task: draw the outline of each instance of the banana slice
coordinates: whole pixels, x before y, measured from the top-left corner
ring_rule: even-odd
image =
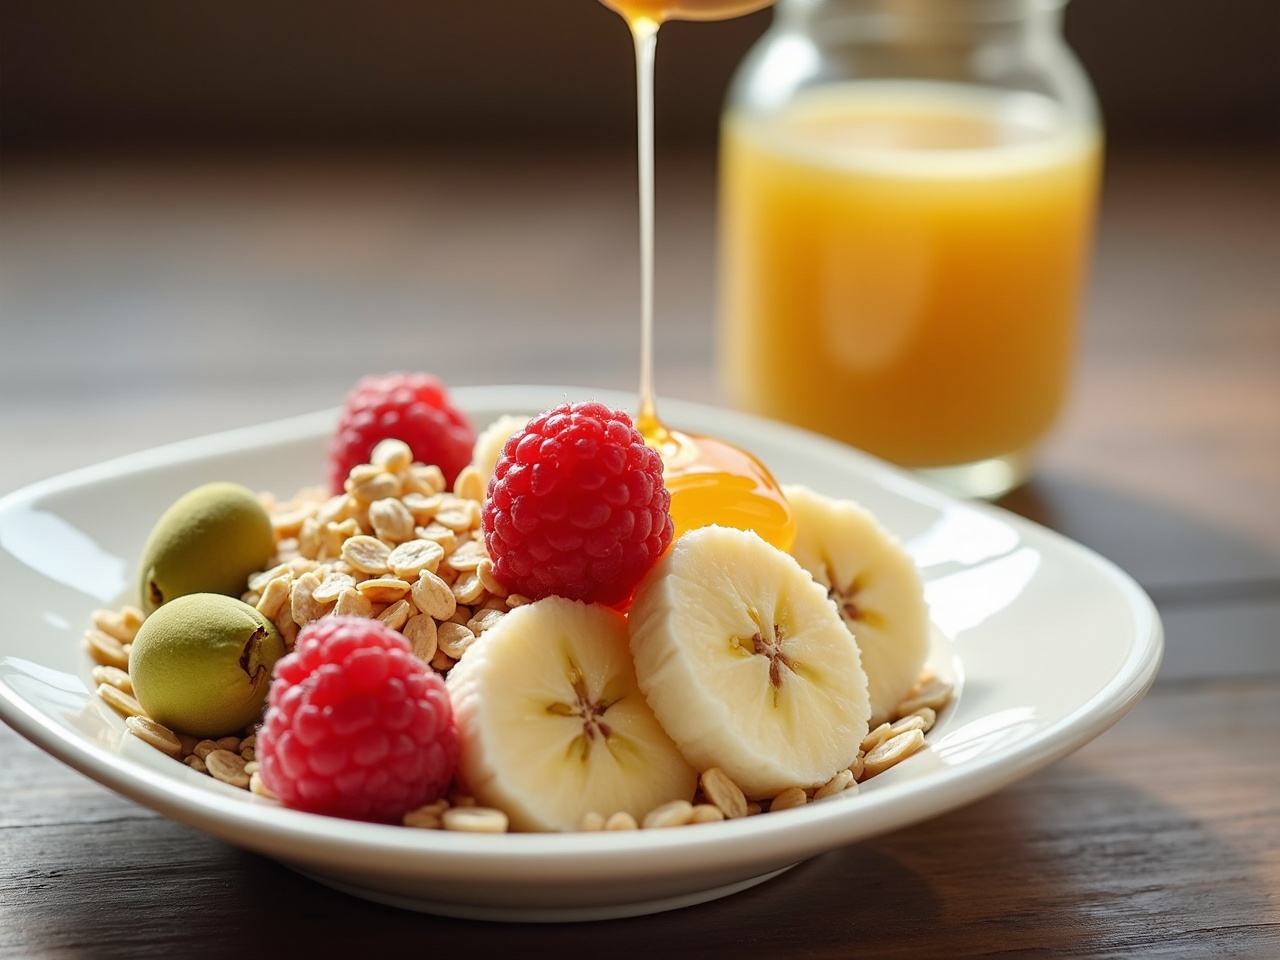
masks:
[[[480,473],[483,481],[486,485],[492,476],[497,460],[507,440],[517,432],[526,426],[529,418],[510,415],[501,415],[480,432],[473,447],[471,463]]]
[[[589,811],[605,816],[624,811],[638,820],[663,802],[692,799],[698,777],[657,722],[638,687],[631,660],[625,617],[611,609],[552,596],[514,609],[478,638],[446,676],[460,738],[459,779],[481,804],[506,811],[513,829],[528,831],[573,831]]]
[[[857,646],[824,591],[795,560],[748,531],[710,526],[684,534],[638,587],[628,619],[638,682],[656,717],[690,763],[702,771],[718,765],[751,798],[771,797],[788,787],[817,787],[854,761],[868,726],[867,682]]]
[[[872,717],[884,720],[919,680],[928,650],[929,622],[922,581],[917,568],[895,538],[865,509],[854,502],[833,500],[802,486],[788,485],[782,489],[794,511],[797,533],[791,552],[798,562],[826,589],[859,646],[868,681]]]

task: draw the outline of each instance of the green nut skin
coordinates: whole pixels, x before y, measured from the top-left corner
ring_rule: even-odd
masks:
[[[148,614],[176,597],[203,592],[239,596],[245,591],[248,576],[265,567],[276,549],[270,517],[253,492],[238,484],[216,481],[199,487],[178,498],[163,514],[151,532],[141,559],[141,608]]]
[[[239,600],[219,594],[195,593],[174,599],[146,618],[132,643],[129,666],[135,697],[150,718],[178,732],[204,738],[215,738],[239,731],[260,718],[275,662],[285,654],[284,642],[273,624],[257,610]]]

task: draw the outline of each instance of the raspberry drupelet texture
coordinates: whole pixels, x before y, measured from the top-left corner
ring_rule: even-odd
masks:
[[[559,405],[537,416],[507,441],[490,482],[482,516],[486,546],[494,564],[495,577],[509,590],[536,599],[552,595],[615,606],[626,605],[640,580],[665,551],[673,535],[669,493],[663,483],[661,458],[644,441],[627,414],[597,402]]]
[[[338,424],[330,440],[328,452],[330,488],[335,495],[342,492],[344,482],[353,467],[367,462],[374,446],[382,440],[394,437],[409,445],[415,460],[439,466],[451,488],[457,474],[470,462],[476,434],[468,419],[454,404],[444,385],[434,375],[418,372],[367,376],[358,381],[347,396]]]
[[[458,742],[449,699],[442,678],[414,656],[405,638],[376,620],[333,615],[313,622],[300,630],[294,650],[276,663],[265,719],[257,735],[256,748],[263,784],[288,807],[322,814],[380,822],[399,822],[406,812],[438,798],[447,790],[456,769]]]

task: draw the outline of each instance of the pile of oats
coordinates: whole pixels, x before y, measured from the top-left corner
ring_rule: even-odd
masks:
[[[331,497],[321,488],[304,489],[288,502],[261,495],[275,530],[276,550],[267,568],[250,576],[242,599],[272,621],[291,650],[301,627],[330,614],[376,618],[406,637],[417,657],[445,675],[477,638],[511,609],[531,601],[525,596],[507,593],[495,579],[481,529],[481,506],[487,482],[474,465],[463,469],[449,493],[441,469],[414,462],[407,444],[387,439],[375,447],[370,462],[352,469],[342,493]],[[927,676],[862,742],[855,762],[813,791],[790,787],[768,801],[748,801],[742,791],[719,767],[702,772],[695,799],[665,802],[638,821],[628,813],[589,813],[578,826],[581,831],[650,829],[732,819],[801,806],[847,792],[917,752],[953,692],[950,684]],[[147,717],[135,698],[128,672],[129,649],[144,616],[136,607],[97,611],[85,638],[99,697],[124,717],[129,733],[199,772],[267,798],[272,796],[258,777],[253,728],[215,740],[201,739],[170,730]],[[471,797],[457,793],[407,813],[402,822],[409,827],[493,833],[508,831],[504,812],[477,806]]]
[[[321,490],[304,490],[284,504],[263,496],[277,539],[276,554],[268,568],[250,576],[243,599],[273,622],[290,650],[301,627],[330,613],[375,618],[405,635],[417,656],[443,675],[479,635],[494,625],[509,609],[530,601],[519,594],[509,595],[495,579],[481,531],[481,506],[486,482],[474,467],[465,467],[449,493],[439,467],[414,463],[408,446],[399,440],[384,440],[373,451],[370,463],[353,468],[342,494],[330,497]]]

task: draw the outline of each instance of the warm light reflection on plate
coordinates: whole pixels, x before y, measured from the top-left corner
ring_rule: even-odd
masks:
[[[0,529],[0,547],[39,573],[91,596],[101,604],[110,603],[123,592],[127,576],[125,559],[105,551],[88,535],[55,513],[35,510],[24,511],[16,510],[6,517],[6,525]]]
[[[971,566],[1008,553],[1019,545],[1018,532],[1004,522],[988,515],[977,513],[959,503],[942,511],[937,521],[921,534],[906,542],[905,547],[917,565],[926,571],[937,566],[953,564]]]
[[[942,762],[952,765],[962,764],[1011,745],[1034,732],[1038,727],[1035,710],[1031,707],[1018,707],[994,712],[950,731],[934,742],[932,746],[933,752]]]
[[[954,640],[966,631],[981,625],[1016,602],[1039,568],[1041,557],[1035,549],[1024,547],[1005,557],[927,581],[925,591],[933,622],[945,635]]]

